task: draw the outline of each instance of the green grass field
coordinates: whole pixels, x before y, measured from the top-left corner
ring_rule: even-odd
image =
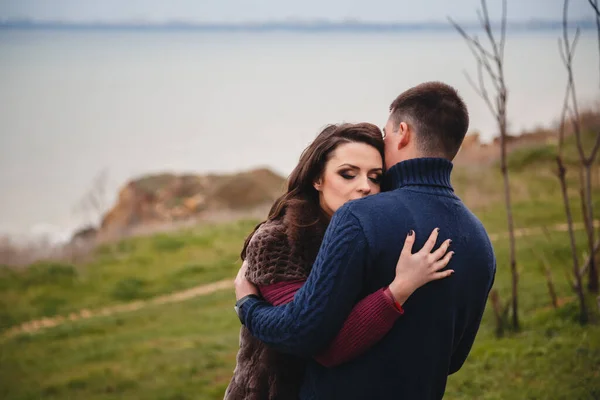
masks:
[[[233,291],[223,290],[212,294],[173,304],[153,305],[131,312],[70,322],[34,333],[5,337],[0,341],[0,399],[221,399],[233,369],[238,342],[239,322],[232,309]],[[593,312],[591,323],[583,327],[578,324],[578,304],[566,278],[572,266],[567,232],[548,232],[517,239],[517,255],[520,274],[520,306],[522,329],[519,333],[508,332],[502,339],[496,338],[493,312],[488,307],[474,347],[464,367],[449,379],[446,399],[600,399],[600,331],[598,307],[593,296],[588,296],[588,306]],[[67,314],[83,308],[95,309],[147,298],[233,277],[239,266],[238,254],[245,237],[256,221],[242,221],[235,223],[201,226],[180,232],[128,239],[98,248],[89,261],[80,265],[44,262],[22,269],[0,268],[0,329],[4,331],[30,319]],[[515,221],[518,227],[549,227],[564,222],[564,211],[556,178],[552,174],[552,152],[531,148],[514,154],[513,184]],[[492,234],[506,231],[500,174],[494,169],[456,170],[454,181],[458,193],[468,201],[468,193],[476,188],[479,205],[473,209]],[[501,238],[493,242],[499,263],[495,286],[504,302],[510,294],[510,273],[508,265],[508,240]],[[540,254],[550,263],[561,306],[556,310],[551,307],[543,272]],[[577,195],[576,171],[570,170],[570,183],[576,220],[582,221]],[[577,237],[580,253],[585,251],[584,231],[578,230]],[[600,204],[595,203],[596,212],[600,217]],[[598,182],[598,166],[593,182]]]
[[[239,265],[239,252],[244,239],[254,226],[256,221],[242,221],[218,226],[207,226],[171,234],[160,234],[148,237],[131,238],[111,245],[98,247],[90,262],[80,265],[76,265],[54,262],[41,262],[24,269],[0,268],[0,330],[32,319],[55,315],[64,315],[85,308],[97,308],[135,300],[144,299],[235,276]]]

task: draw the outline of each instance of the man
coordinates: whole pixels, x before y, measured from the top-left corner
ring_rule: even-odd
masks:
[[[384,133],[387,192],[349,202],[337,211],[331,221],[309,278],[290,304],[274,307],[254,296],[256,289],[241,277],[236,278],[236,293],[239,317],[254,336],[279,350],[309,357],[323,349],[339,330],[355,303],[360,299],[393,281],[396,264],[406,235],[413,230],[417,233],[416,248],[422,247],[428,233],[436,227],[440,227],[440,239],[452,237],[452,249],[455,253],[449,267],[456,271],[452,277],[430,283],[419,289],[403,304],[404,314],[385,337],[366,353],[347,363],[334,368],[326,368],[309,360],[301,394],[301,399],[442,399],[448,377],[462,366],[474,341],[495,275],[495,258],[489,238],[481,223],[465,206],[455,194],[450,183],[451,161],[458,152],[468,128],[468,113],[465,105],[454,89],[442,83],[430,82],[414,87],[401,94],[392,104]],[[400,293],[390,284],[393,296]]]

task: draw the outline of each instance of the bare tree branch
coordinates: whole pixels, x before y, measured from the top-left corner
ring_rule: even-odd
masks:
[[[502,59],[498,49],[498,44],[494,37],[490,22],[489,16],[487,8],[487,4],[486,0],[481,0],[482,7],[484,16],[484,22],[483,26],[486,33],[490,41],[493,51],[494,57],[497,63],[499,60],[501,63]],[[503,0],[503,7],[505,12],[506,4],[506,0]],[[505,26],[505,22],[503,19],[502,26]]]
[[[593,253],[587,257],[585,262],[580,270],[580,276],[584,276],[587,272],[589,268],[592,258],[593,257],[597,254],[600,249],[600,239],[597,239],[594,245],[593,249]]]
[[[567,70],[567,76],[569,84],[573,111],[575,115],[571,122],[576,135],[577,148],[581,159],[585,159],[582,141],[579,133],[579,114],[577,104],[577,100],[574,81],[572,65],[574,52],[574,48],[577,42],[580,32],[579,28],[576,31],[575,38],[572,46],[568,36],[568,10],[569,0],[565,0],[563,8],[563,41],[565,57],[563,60],[565,67]]]
[[[580,31],[581,30],[577,29],[572,43],[569,43],[567,36],[565,40],[567,44],[563,48],[563,40],[559,38],[559,51],[564,65],[567,66],[568,63],[572,62],[573,55],[580,36]]]
[[[570,57],[572,58],[580,37],[580,29],[578,28],[577,27],[573,41],[571,45],[571,53]]]
[[[485,29],[486,22],[483,16],[482,15],[481,10],[477,9],[476,12],[478,19],[479,22],[482,28],[483,27]]]
[[[500,76],[494,72],[492,66],[489,61],[483,57],[477,57],[479,63],[481,63],[490,77],[493,84],[496,90],[499,91],[501,90],[500,85]],[[479,43],[476,37],[474,39],[477,45],[483,50],[480,51],[485,51]],[[492,55],[492,62],[495,62],[495,57]]]
[[[589,0],[589,2],[596,14],[596,24],[598,40],[599,52],[600,54],[600,14],[598,6],[598,0]]]
[[[596,14],[597,18],[600,18],[600,10],[598,6],[597,0],[588,0],[588,1],[594,10]]]
[[[593,222],[593,209],[591,197],[591,167],[597,155],[600,144],[600,132],[596,132],[596,142],[588,160],[587,161],[587,170],[588,174],[587,179],[589,190],[587,194],[588,198],[588,206],[590,210],[590,217]],[[595,265],[595,259],[594,255],[595,253],[592,249],[592,255],[590,259],[589,285],[588,287],[593,291],[594,288],[597,293],[599,288],[597,265]],[[600,55],[600,11],[598,5],[598,0],[589,0],[590,5],[592,6],[596,14],[596,22],[597,38]],[[594,235],[593,224],[589,234],[590,248]],[[598,304],[600,308],[600,296],[598,296]]]
[[[74,211],[83,214],[86,221],[85,223],[89,225],[95,225],[100,220],[108,205],[107,201],[108,171],[105,169],[99,172],[93,179],[89,188],[76,205]]]
[[[481,0],[481,4],[483,12],[483,16],[480,20],[485,31],[489,38],[493,48],[495,48],[496,44],[496,42],[493,36],[493,32],[492,32],[489,18],[489,14],[487,8],[487,3],[485,0]]]
[[[485,86],[485,83],[483,75],[482,64],[481,62],[478,62],[478,74],[479,84],[481,89],[482,95],[482,97],[488,105],[488,106],[490,110],[494,115],[497,114],[497,111],[490,100],[487,90]]]
[[[481,44],[476,36],[472,37],[467,34],[462,27],[459,26],[455,21],[450,18],[448,18],[449,21],[465,40],[474,56],[478,59],[482,56],[489,58],[490,60],[494,60],[494,55],[484,48]]]
[[[562,152],[564,140],[565,132],[565,127],[567,115],[569,112],[569,101],[570,87],[570,83],[568,83],[567,86],[561,116],[559,129],[558,148],[558,156],[562,158]]]
[[[594,241],[593,214],[591,178],[591,166],[597,154],[600,143],[600,134],[597,135],[596,140],[589,157],[586,157],[583,142],[580,120],[573,70],[573,60],[574,52],[580,33],[579,27],[576,31],[572,45],[569,41],[568,34],[568,12],[569,0],[564,0],[563,15],[563,38],[565,49],[566,60],[565,67],[567,71],[568,81],[570,89],[570,101],[573,114],[571,121],[576,139],[577,148],[581,166],[580,183],[583,214],[585,218],[589,252],[593,255]],[[599,289],[598,275],[593,256],[590,261],[588,280],[588,289],[596,294]],[[596,16],[600,46],[600,23],[598,13]],[[593,6],[597,5],[597,0],[589,1]]]
[[[562,157],[562,141],[559,141],[559,147],[556,159],[558,166],[558,173],[566,215],[572,256],[573,260],[573,274],[575,279],[575,283],[573,283],[569,276],[570,285],[577,293],[580,305],[580,322],[583,323],[587,322],[587,318],[588,316],[584,292],[583,294],[582,276],[579,269],[579,263],[574,231],[573,222],[566,180],[566,169]],[[564,122],[560,125],[564,126]],[[566,113],[564,110],[563,115]],[[563,130],[561,126],[561,131]]]
[[[488,50],[484,47],[483,46],[476,35],[475,34],[472,38],[468,36],[466,38],[467,40],[472,42],[480,53],[491,61],[495,60],[494,59],[494,55]]]
[[[559,53],[563,64],[566,64],[567,62],[567,58],[563,44],[563,42],[561,38],[558,39]],[[568,94],[570,93],[570,86],[567,88],[569,89]]]
[[[507,160],[507,107],[508,92],[504,79],[504,66],[503,61],[506,32],[506,0],[503,0],[502,20],[500,30],[500,40],[496,41],[490,21],[486,0],[481,0],[482,11],[477,12],[480,23],[488,38],[492,51],[486,50],[476,37],[471,37],[456,23],[451,18],[447,18],[457,31],[465,40],[477,63],[479,86],[477,87],[467,74],[467,79],[476,92],[485,102],[497,122],[500,135],[501,165],[509,236],[510,264],[512,279],[512,294],[511,298],[512,320],[513,329],[519,330],[518,305],[518,273],[516,263],[516,257],[514,231]],[[488,93],[485,84],[483,70],[485,70],[488,77],[491,81],[494,89],[493,100]]]
[[[495,59],[494,58],[493,54],[488,51],[490,50],[485,49],[482,45],[477,36],[473,36],[472,40],[482,55],[484,55],[491,60]]]
[[[497,114],[497,110],[494,107],[489,98],[485,85],[483,75],[482,67],[482,63],[478,61],[478,78],[479,86],[476,85],[468,73],[464,70],[464,74],[468,82],[472,87],[475,92],[482,98],[492,114],[495,115]]]
[[[569,0],[564,0],[563,7],[562,38],[559,42],[559,53],[567,73],[567,84],[559,133],[559,143],[556,160],[558,165],[558,172],[568,225],[573,261],[573,274],[576,282],[573,286],[579,299],[580,307],[580,320],[582,324],[587,322],[588,316],[585,296],[582,283],[582,270],[578,268],[579,261],[573,229],[573,223],[567,187],[566,170],[562,154],[566,124],[570,123],[575,136],[580,165],[580,198],[587,236],[588,248],[591,254],[588,261],[589,267],[589,277],[588,288],[592,291],[598,291],[598,279],[594,261],[594,255],[596,251],[594,242],[593,211],[591,193],[591,163],[595,157],[600,146],[600,134],[598,136],[589,158],[584,151],[573,69],[574,54],[580,34],[580,30],[576,29],[573,41],[569,40],[568,15]],[[598,0],[590,0],[596,4]]]
[[[596,141],[593,148],[591,153],[589,157],[586,161],[586,165],[587,164],[591,165],[595,159],[600,146],[600,134],[599,132],[596,136]]]
[[[468,82],[473,89],[478,95],[480,97],[483,99],[490,110],[493,114],[495,112],[493,108],[493,106],[489,100],[485,91],[479,87],[474,82],[470,76],[465,70],[464,74]],[[478,68],[478,72],[482,69]]]
[[[501,30],[500,49],[500,53],[502,60],[504,56],[504,50],[506,39],[506,33],[507,11],[507,4],[506,0],[503,0],[503,8],[502,15]]]
[[[493,70],[490,61],[495,61],[495,56],[483,47],[476,36],[471,37],[454,21],[450,18],[448,18],[450,22],[466,41],[468,46],[477,62],[486,69],[496,90],[500,90],[498,83],[499,81],[499,77]],[[485,90],[480,91],[485,93]]]

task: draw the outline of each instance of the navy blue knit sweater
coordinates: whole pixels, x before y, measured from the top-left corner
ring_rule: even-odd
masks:
[[[279,350],[307,357],[316,354],[333,339],[357,301],[391,282],[395,275],[395,267],[407,233],[412,229],[416,232],[415,250],[420,249],[433,229],[440,227],[438,244],[450,237],[455,254],[448,267],[455,270],[455,274],[446,279],[432,282],[417,290],[404,305],[405,312],[388,334],[364,355],[335,368],[326,368],[310,360],[301,393],[301,399],[441,399],[444,393],[447,376],[460,368],[468,355],[476,335],[495,274],[495,258],[490,240],[483,226],[454,193],[450,183],[451,163],[445,159],[417,158],[396,164],[385,175],[390,191],[347,203],[334,214],[307,282],[298,292],[291,303],[276,308],[261,300],[251,300],[243,304],[241,314],[245,324],[253,335]]]

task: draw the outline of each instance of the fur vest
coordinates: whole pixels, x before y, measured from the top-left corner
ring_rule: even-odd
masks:
[[[284,216],[277,220],[267,222],[260,226],[253,236],[248,246],[246,259],[248,266],[247,279],[260,286],[281,282],[306,279],[315,260],[329,221],[319,208],[305,201],[295,201],[287,206]],[[305,360],[295,356],[278,352],[252,336],[243,325],[240,334],[240,349],[237,355],[237,364],[230,383],[225,394],[225,400],[297,400],[305,369]]]

